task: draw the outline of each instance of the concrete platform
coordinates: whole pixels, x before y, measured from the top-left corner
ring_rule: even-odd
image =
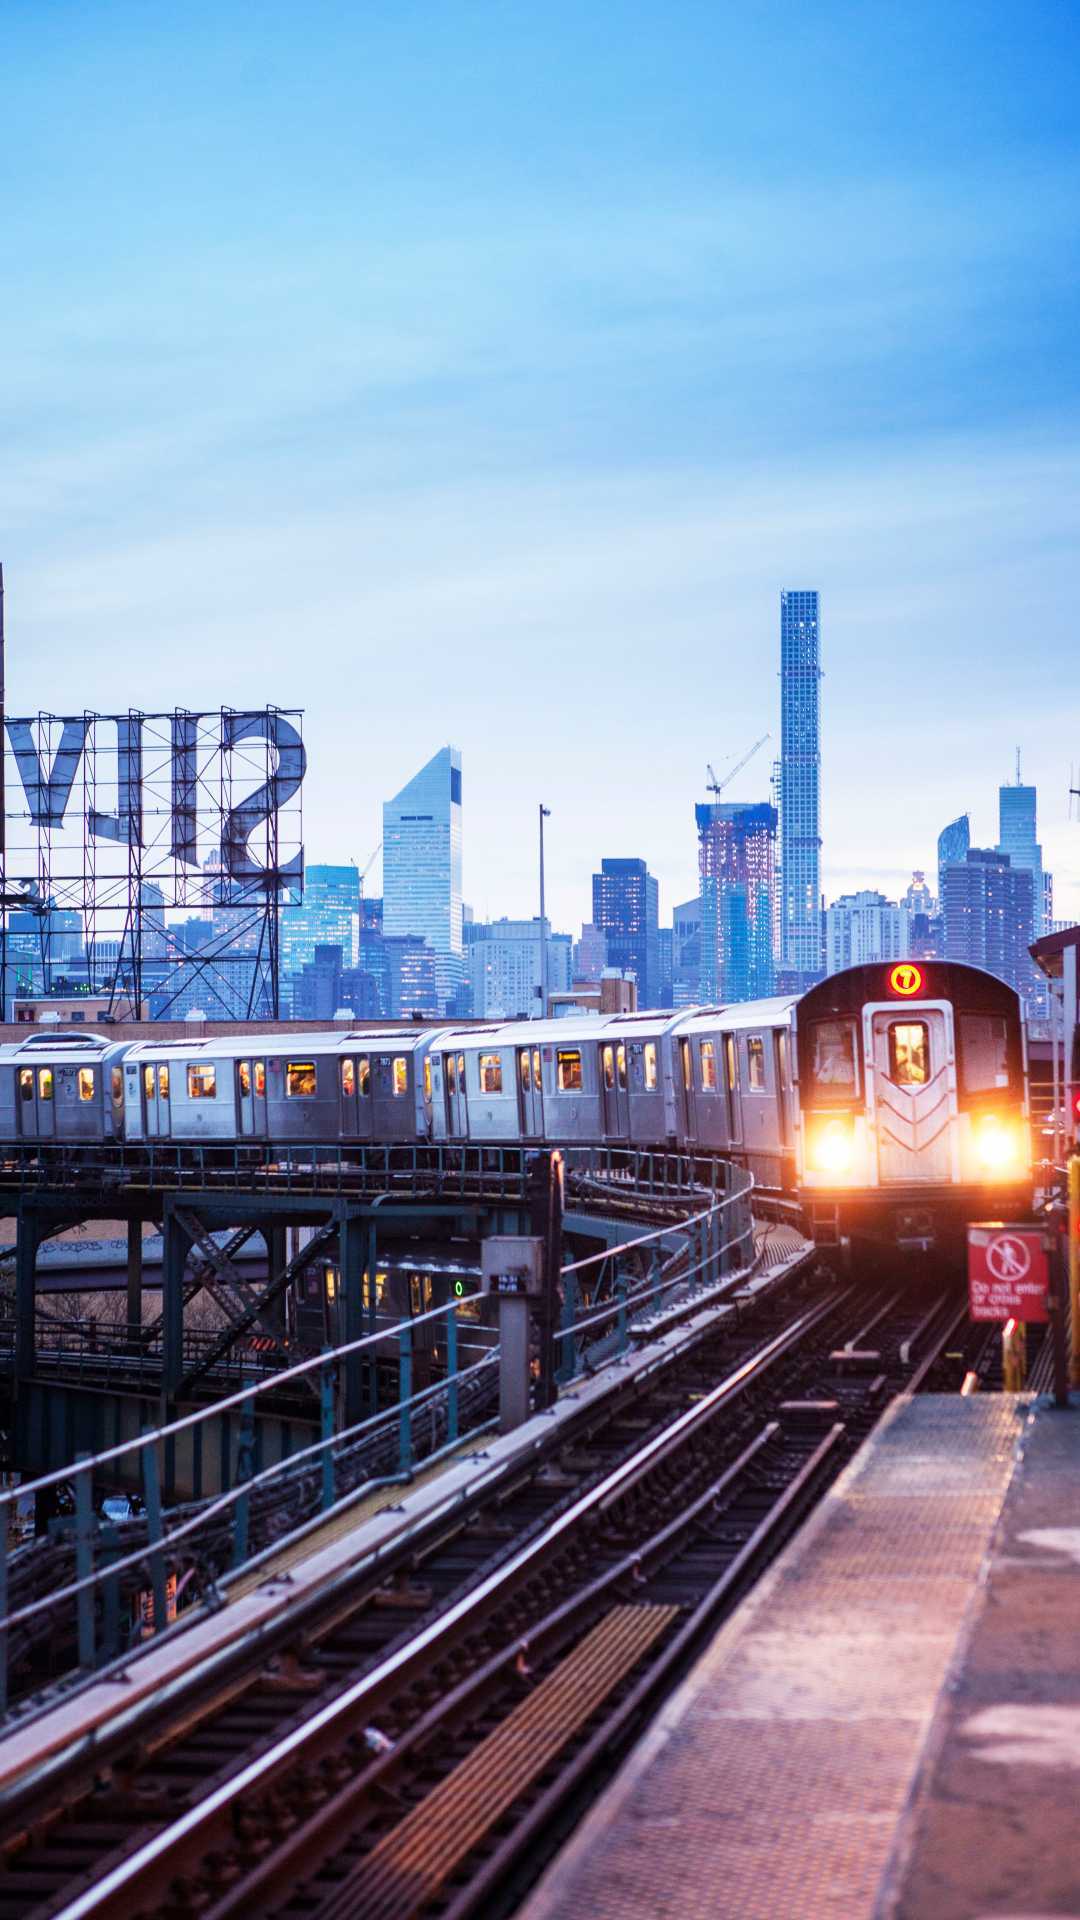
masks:
[[[719,1634],[521,1911],[527,1920],[781,1919],[977,1920],[994,1914],[1034,1920],[1080,1913],[1080,1403],[1065,1413],[1026,1396],[920,1397],[899,1402],[750,1600]]]

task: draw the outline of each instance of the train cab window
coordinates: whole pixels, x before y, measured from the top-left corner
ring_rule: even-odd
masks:
[[[193,1100],[216,1098],[216,1067],[210,1063],[189,1063],[187,1071],[187,1085],[189,1098]]]
[[[646,1090],[655,1091],[658,1083],[657,1062],[657,1050],[655,1042],[650,1041],[645,1043],[643,1052],[644,1082]]]
[[[533,1083],[535,1091],[542,1092],[541,1055],[540,1048],[533,1048]]]
[[[344,1097],[351,1098],[355,1096],[356,1086],[356,1075],[355,1062],[350,1058],[346,1058],[341,1063],[341,1092]]]
[[[618,1043],[616,1050],[616,1066],[618,1085],[620,1089],[625,1091],[627,1087],[627,1066],[626,1049],[624,1043]]]
[[[749,1036],[747,1042],[748,1072],[748,1082],[750,1090],[764,1090],[766,1085],[764,1040],[758,1036]]]
[[[43,1067],[38,1069],[38,1095],[40,1100],[50,1102],[53,1098],[54,1086],[52,1069],[48,1067]]]
[[[735,1092],[737,1085],[737,1056],[734,1037],[731,1033],[723,1035],[728,1091]]]
[[[425,1099],[430,1102],[432,1095],[432,1080],[430,1056],[425,1055],[423,1065],[423,1086]]]
[[[91,1067],[83,1067],[78,1070],[78,1095],[81,1102],[91,1102],[95,1097],[95,1070]]]
[[[168,1100],[170,1091],[170,1073],[168,1064],[162,1063],[158,1068],[158,1095],[163,1100]]]
[[[455,1058],[454,1054],[447,1054],[444,1058],[444,1076],[446,1091],[450,1094],[454,1094],[456,1089]]]
[[[603,1047],[602,1056],[603,1074],[605,1090],[610,1091],[614,1090],[615,1084],[615,1069],[614,1048],[608,1044]]]
[[[357,1061],[357,1083],[359,1098],[367,1098],[370,1093],[371,1078],[370,1069],[370,1061],[368,1056],[360,1056]]]
[[[117,1103],[121,1102],[123,1097],[123,1077],[121,1068],[114,1066],[111,1070],[111,1093],[113,1101]]]
[[[692,1055],[690,1043],[687,1038],[681,1038],[680,1047],[683,1081],[685,1089],[689,1091],[693,1089]]]
[[[703,1090],[716,1090],[717,1080],[714,1043],[708,1040],[700,1042],[700,1051],[701,1083]]]
[[[314,1098],[317,1091],[317,1074],[316,1065],[312,1060],[303,1062],[287,1062],[285,1072],[285,1092],[287,1098]]]
[[[21,1099],[25,1102],[33,1101],[34,1094],[34,1077],[32,1068],[22,1068],[19,1073],[19,1087]]]
[[[238,1064],[238,1081],[240,1094],[244,1097],[250,1097],[252,1089],[252,1079],[250,1062],[242,1059]]]
[[[395,1098],[404,1097],[408,1090],[408,1065],[406,1056],[394,1056],[393,1061],[393,1094]]]
[[[479,1057],[479,1081],[481,1094],[497,1094],[502,1092],[502,1062],[500,1053],[482,1053]]]
[[[1009,1082],[1007,1023],[1003,1015],[961,1014],[959,1022],[961,1080],[964,1092],[977,1093],[1008,1088]]]
[[[822,1020],[814,1023],[811,1030],[810,1075],[815,1102],[834,1100],[846,1101],[856,1097],[856,1040],[854,1023],[847,1020]]]
[[[144,1066],[143,1075],[145,1097],[149,1100],[154,1099],[156,1086],[154,1066],[149,1064]]]
[[[528,1094],[532,1088],[531,1057],[529,1049],[522,1049],[519,1058],[519,1070],[521,1090]]]
[[[256,1096],[265,1098],[266,1088],[266,1075],[265,1062],[257,1059],[254,1063],[254,1083]]]
[[[581,1091],[583,1086],[581,1050],[558,1050],[556,1062],[556,1083],[558,1091]]]
[[[929,1031],[925,1022],[892,1022],[888,1035],[889,1061],[889,1077],[895,1085],[915,1087],[925,1085],[930,1077],[929,1044]]]

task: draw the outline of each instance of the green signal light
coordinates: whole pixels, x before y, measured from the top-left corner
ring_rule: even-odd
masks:
[[[457,1279],[454,1283],[454,1293],[456,1297],[460,1298],[464,1297],[465,1291],[465,1284],[463,1280]]]

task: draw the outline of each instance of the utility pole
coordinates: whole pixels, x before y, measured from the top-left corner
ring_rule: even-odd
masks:
[[[539,807],[539,883],[540,907],[540,1018],[546,1018],[548,997],[548,946],[546,934],[544,818],[550,817],[550,810],[541,803]]]

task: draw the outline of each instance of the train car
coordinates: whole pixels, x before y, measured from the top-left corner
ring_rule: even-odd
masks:
[[[797,1001],[790,996],[709,1009],[691,1009],[677,1021],[671,1035],[677,1143],[720,1153],[752,1171],[757,1185],[773,1193],[791,1192],[795,1184],[794,1143],[795,1105],[791,1063],[792,1013]]]
[[[81,1144],[103,1144],[116,1138],[114,1103],[111,1097],[112,1083],[127,1045],[85,1029],[34,1034],[0,1048],[0,1141],[32,1141]]]
[[[911,1251],[959,1251],[968,1219],[1029,1216],[1034,1200],[1025,1082],[1025,1040],[1019,997],[1012,988],[986,972],[956,962],[874,963],[837,973],[807,991],[795,1008],[798,1091],[797,1167],[799,1191],[814,1238],[824,1244],[868,1245]]]

